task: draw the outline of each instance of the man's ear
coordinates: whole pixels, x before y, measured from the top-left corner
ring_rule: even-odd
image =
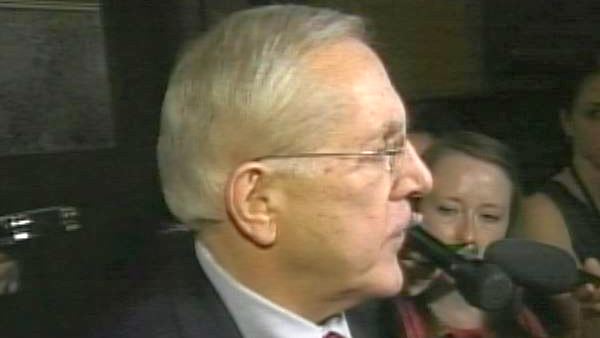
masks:
[[[226,210],[233,224],[242,235],[257,245],[263,247],[274,245],[277,235],[277,227],[270,213],[270,197],[268,193],[267,181],[272,173],[271,169],[258,162],[246,162],[238,167],[231,175],[228,181],[225,193]]]

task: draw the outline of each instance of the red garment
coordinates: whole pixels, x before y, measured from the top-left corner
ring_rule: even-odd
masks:
[[[443,338],[483,338],[487,337],[487,333],[485,330],[481,329],[453,329],[449,331],[451,332],[445,334]]]
[[[405,338],[429,338],[428,331],[429,326],[425,319],[426,315],[418,308],[412,298],[408,297],[398,297],[395,301],[398,317],[398,321],[402,324]],[[548,338],[548,334],[544,329],[535,314],[525,307],[518,315],[517,321],[524,330],[533,338]],[[484,328],[478,329],[462,329],[448,328],[446,333],[442,336],[445,338],[483,338],[488,337],[492,334],[488,329]]]
[[[335,332],[329,331],[331,332],[328,332],[325,336],[324,334],[323,338],[344,338],[343,336]]]

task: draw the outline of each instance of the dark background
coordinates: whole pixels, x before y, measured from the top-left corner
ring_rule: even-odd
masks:
[[[35,328],[37,337],[74,335],[86,324],[94,320],[100,310],[107,305],[104,295],[118,293],[137,278],[143,278],[142,262],[157,257],[152,247],[159,242],[157,231],[172,220],[161,198],[154,155],[161,103],[169,72],[178,50],[185,39],[205,29],[220,16],[236,9],[271,1],[209,1],[193,0],[177,1],[107,0],[101,2],[101,14],[108,67],[109,83],[115,142],[113,147],[87,150],[0,156],[0,215],[52,205],[71,205],[80,208],[84,229],[78,233],[37,240],[3,250],[20,261],[23,267],[23,289],[14,297],[0,297],[0,327],[15,326],[15,335]],[[465,128],[484,132],[503,140],[518,150],[526,190],[530,190],[555,171],[567,159],[565,143],[558,124],[561,82],[589,66],[600,43],[592,32],[599,32],[600,14],[596,1],[500,0],[486,1],[479,8],[482,22],[477,32],[481,38],[480,55],[482,85],[478,89],[452,95],[409,95],[405,97],[412,113],[420,124],[438,121],[431,129]]]

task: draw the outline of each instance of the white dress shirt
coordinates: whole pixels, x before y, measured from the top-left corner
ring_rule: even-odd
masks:
[[[217,263],[208,249],[196,239],[195,246],[196,256],[209,279],[223,300],[244,338],[321,338],[327,333],[332,331],[348,338],[352,338],[348,324],[344,314],[332,318],[322,325],[318,325],[304,318],[281,307],[249,289],[237,281],[230,275]]]

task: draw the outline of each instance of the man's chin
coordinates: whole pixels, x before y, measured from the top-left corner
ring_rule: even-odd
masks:
[[[379,276],[376,286],[373,289],[373,297],[387,297],[394,296],[399,294],[404,284],[404,277],[402,271],[397,263],[393,268],[386,269],[386,271]]]

